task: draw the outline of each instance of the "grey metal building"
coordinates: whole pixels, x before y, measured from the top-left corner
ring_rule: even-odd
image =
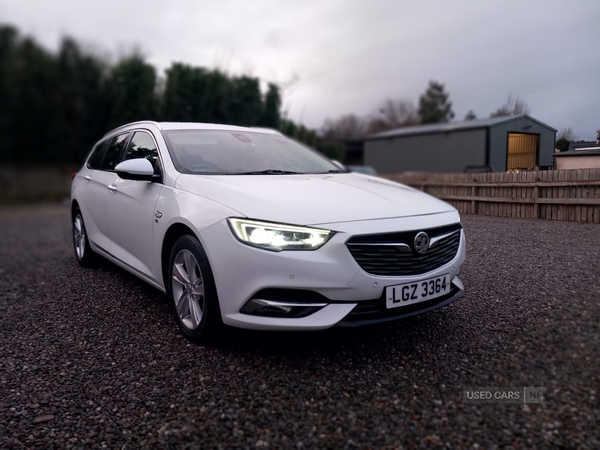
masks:
[[[457,123],[425,125],[395,129],[366,136],[364,144],[364,165],[373,166],[379,173],[395,173],[411,171],[446,172],[462,172],[466,170],[490,169],[496,171],[517,170],[521,171],[552,168],[554,148],[557,130],[527,115],[483,119]]]

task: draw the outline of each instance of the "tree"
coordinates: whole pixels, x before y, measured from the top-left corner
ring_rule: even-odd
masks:
[[[282,133],[290,137],[295,138],[296,138],[297,134],[297,126],[293,121],[285,119],[280,120],[280,128],[279,128]]]
[[[353,114],[347,114],[335,119],[326,119],[321,130],[321,134],[324,138],[329,139],[347,140],[360,139],[365,134],[367,127],[365,120]]]
[[[107,124],[109,129],[134,121],[155,119],[157,115],[157,100],[155,96],[156,80],[156,73],[155,68],[145,62],[142,56],[134,55],[121,61],[111,69],[104,87],[104,97],[107,104]]]
[[[313,130],[307,130],[305,137],[304,143],[310,147],[315,148],[317,144],[317,135],[315,131]]]
[[[277,85],[273,83],[269,83],[267,92],[265,96],[263,112],[259,123],[262,126],[270,128],[279,129],[281,120],[280,112],[281,106],[281,97],[279,89]]]
[[[19,38],[17,30],[13,26],[0,25],[0,160],[8,160],[13,158],[13,145],[15,136],[12,129],[13,111],[16,83],[14,72],[15,55]]]
[[[11,146],[7,152],[8,158],[13,161],[24,162],[47,162],[62,159],[61,152],[61,135],[58,127],[60,119],[59,110],[60,102],[65,101],[60,96],[59,90],[60,80],[57,74],[57,68],[53,55],[42,48],[31,38],[24,38],[17,41],[15,46],[10,69],[10,83],[11,87],[9,111],[9,131],[11,135]]]
[[[331,159],[342,161],[346,154],[346,145],[342,143],[323,140],[317,144],[317,149],[322,153]]]
[[[225,124],[230,123],[233,119],[232,103],[234,95],[234,88],[232,80],[224,73],[218,70],[213,70],[205,73],[204,78],[205,82],[202,83],[203,90],[200,95],[201,104],[198,116],[200,122],[219,123]]]
[[[572,128],[568,127],[569,128],[563,128],[558,134],[559,139],[562,138],[563,138],[569,141],[573,141],[574,140],[574,136]]]
[[[570,141],[564,137],[562,137],[557,140],[555,144],[555,148],[559,150],[560,152],[567,151],[570,145]]]
[[[0,161],[13,163],[30,162],[80,162],[95,142],[111,129],[129,122],[146,119],[240,124],[248,126],[261,125],[277,129],[283,126],[281,119],[281,98],[278,85],[271,83],[265,95],[261,92],[259,79],[248,76],[233,77],[221,71],[179,63],[172,64],[167,70],[164,79],[157,77],[156,71],[137,50],[112,66],[96,55],[83,49],[74,39],[64,38],[57,52],[48,51],[31,38],[21,36],[15,27],[0,25]],[[291,122],[285,123],[286,133],[312,146],[318,144],[315,131]]]
[[[166,79],[162,96],[161,119],[167,121],[181,121],[186,122],[199,120],[202,113],[202,97],[205,87],[206,80],[204,69],[193,67],[189,65],[180,63],[174,63],[166,71]]]
[[[233,103],[231,108],[232,112],[231,123],[243,126],[253,126],[257,125],[261,117],[263,107],[260,89],[260,83],[258,79],[245,76],[233,79]]]
[[[473,109],[469,110],[465,116],[464,120],[467,121],[472,121],[477,119],[477,117],[473,110],[471,110]]]
[[[518,116],[518,115],[529,114],[530,110],[529,106],[522,100],[519,97],[513,98],[512,95],[509,95],[506,103],[500,107],[489,116],[491,117]]]
[[[376,113],[369,118],[367,129],[367,133],[374,133],[407,126],[415,125],[419,123],[419,118],[414,104],[410,101],[401,99],[397,100],[388,99],[381,104]]]
[[[431,80],[427,89],[419,98],[419,108],[418,113],[422,124],[439,123],[448,123],[454,116],[452,109],[452,104],[449,100],[449,95],[444,88],[444,84]]]
[[[563,151],[567,151],[569,147],[571,142],[574,138],[573,132],[571,128],[563,128],[558,134],[558,138],[555,144],[555,148],[562,152]]]
[[[103,120],[104,115],[102,97],[102,85],[104,81],[105,64],[99,59],[82,51],[77,42],[70,38],[64,38],[57,56],[57,76],[60,81],[57,90],[62,98],[70,101],[59,101],[56,113],[57,125],[60,136],[60,160],[65,161],[82,161],[98,137],[106,132]]]

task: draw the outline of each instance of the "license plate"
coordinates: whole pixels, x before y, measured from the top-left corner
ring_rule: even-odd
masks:
[[[445,274],[437,277],[419,281],[419,282],[408,283],[391,286],[386,287],[386,305],[387,309],[395,308],[433,299],[444,295],[450,292],[451,288],[450,284],[449,274]]]

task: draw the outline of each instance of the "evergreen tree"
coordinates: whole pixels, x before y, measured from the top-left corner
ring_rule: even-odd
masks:
[[[281,98],[278,86],[272,83],[269,83],[267,93],[265,97],[263,113],[260,121],[260,125],[269,128],[280,129],[280,118]],[[291,135],[291,134],[286,132],[286,134]]]
[[[89,55],[83,54],[78,45],[74,40],[68,38],[63,40],[57,59],[57,71],[59,82],[60,102],[58,106],[56,126],[60,135],[61,161],[82,161],[97,138],[106,132],[102,119],[104,115],[102,97],[102,89],[104,66],[101,61]]]
[[[48,162],[61,160],[61,137],[57,125],[60,117],[57,113],[61,101],[71,101],[67,99],[61,99],[58,88],[60,81],[57,76],[56,64],[51,54],[39,46],[31,38],[24,38],[18,42],[15,48],[11,66],[12,89],[9,113],[9,131],[12,135],[12,145],[9,151],[9,158],[17,162]]]
[[[15,137],[11,127],[16,84],[14,77],[14,66],[15,54],[18,37],[18,32],[14,27],[8,26],[0,26],[0,159],[7,160],[14,158],[13,145]]]
[[[202,83],[202,91],[200,95],[200,111],[198,117],[198,121],[202,122],[224,124],[230,123],[233,116],[232,107],[232,102],[234,90],[232,81],[223,73],[217,70],[209,71],[205,76],[205,82]]]
[[[567,151],[570,145],[570,141],[564,137],[562,137],[557,140],[556,139],[555,148],[559,150],[560,152]]]
[[[38,45],[34,39],[20,36],[14,27],[0,25],[0,161],[48,163],[81,162],[92,146],[107,131],[130,122],[147,119],[155,120],[227,123],[249,126],[260,125],[277,129],[285,127],[280,117],[281,99],[278,86],[271,83],[263,97],[259,79],[247,76],[232,77],[220,71],[175,62],[167,70],[164,80],[158,79],[156,71],[140,54],[127,57],[111,67],[100,58],[82,49],[74,39],[64,38],[57,52],[51,52]],[[285,121],[286,133],[313,145],[317,143],[316,132]]]
[[[469,110],[465,116],[464,120],[467,121],[472,121],[477,119],[477,117],[473,110],[471,110],[473,109]]]
[[[419,97],[419,115],[422,124],[439,123],[448,123],[454,116],[452,109],[452,105],[449,100],[449,94],[445,92],[444,85],[433,80],[430,81],[427,90]]]
[[[142,120],[152,120],[157,118],[157,103],[155,95],[156,81],[156,73],[154,67],[146,63],[141,56],[135,55],[121,61],[115,66],[111,70],[104,86],[104,96],[107,114],[106,119],[108,129],[113,128],[131,122]]]
[[[200,104],[201,84],[203,74],[201,69],[180,63],[174,63],[171,67],[166,70],[166,74],[165,87],[162,96],[161,119],[165,121],[184,122],[195,121],[200,114],[199,111]]]
[[[260,89],[260,83],[258,79],[245,76],[233,80],[233,92],[234,96],[231,108],[232,113],[231,122],[233,124],[244,126],[253,126],[257,125],[261,117],[262,109],[262,101]]]

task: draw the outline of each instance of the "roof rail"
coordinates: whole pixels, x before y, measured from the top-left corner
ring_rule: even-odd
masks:
[[[160,130],[161,128],[159,122],[147,120],[142,120],[144,121],[138,121],[126,124],[118,127],[106,133],[103,137],[104,137],[116,131],[129,126],[141,124],[151,124],[157,126]]]

